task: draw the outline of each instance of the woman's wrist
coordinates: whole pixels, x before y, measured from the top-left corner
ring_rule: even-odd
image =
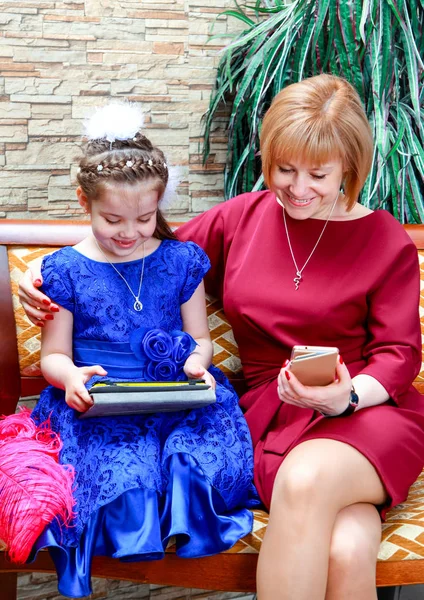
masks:
[[[349,416],[350,415],[357,410],[359,402],[359,398],[355,390],[355,389],[352,383],[351,389],[349,393],[348,399],[348,403],[345,409],[341,412],[337,414],[333,415],[329,414],[321,413],[323,416],[328,418]]]

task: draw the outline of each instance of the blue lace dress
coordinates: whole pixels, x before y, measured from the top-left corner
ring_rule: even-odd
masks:
[[[52,429],[60,434],[63,444],[61,463],[74,465],[76,473],[75,486],[76,514],[71,527],[64,528],[54,521],[44,532],[35,545],[32,558],[40,548],[49,548],[58,572],[59,591],[66,596],[81,597],[91,594],[90,575],[92,555],[107,555],[129,561],[161,559],[170,537],[175,536],[178,556],[196,557],[214,554],[227,549],[251,530],[252,516],[247,507],[256,503],[252,482],[253,458],[250,435],[235,393],[221,372],[212,366],[209,370],[217,380],[217,403],[203,408],[169,413],[95,418],[80,420],[77,412],[66,405],[63,391],[50,386],[43,391],[31,417],[39,424],[50,417]],[[66,247],[45,258],[43,264],[44,292],[60,305],[72,312],[74,317],[73,345],[75,364],[101,364],[108,372],[107,379],[137,379],[137,361],[129,342],[134,333],[143,328],[159,328],[168,332],[182,329],[180,306],[190,298],[209,268],[209,259],[195,243],[164,240],[155,252],[146,257],[141,297],[143,311],[137,312],[133,309],[134,299],[123,281],[109,264],[87,258],[71,247]],[[115,264],[133,290],[138,290],[142,260]],[[87,383],[87,387],[101,378],[97,376]]]

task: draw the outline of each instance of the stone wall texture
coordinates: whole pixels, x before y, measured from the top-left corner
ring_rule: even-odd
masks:
[[[170,163],[181,167],[181,182],[171,216],[175,221],[200,213],[223,199],[223,166],[226,149],[225,135],[218,128],[210,161],[203,167],[201,153],[202,116],[207,109],[221,47],[229,41],[229,35],[241,27],[238,20],[217,16],[226,9],[234,7],[234,0],[0,0],[0,218],[76,218],[82,213],[75,196],[75,158],[79,156],[83,122],[97,106],[105,104],[110,98],[125,98],[139,102],[146,113],[146,135],[164,151]]]

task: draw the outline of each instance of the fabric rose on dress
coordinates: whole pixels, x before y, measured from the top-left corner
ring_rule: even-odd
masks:
[[[153,381],[175,381],[179,376],[179,369],[175,362],[171,359],[167,358],[159,362],[150,362],[147,367],[146,372],[146,379]]]
[[[185,380],[186,378],[182,368],[186,360],[196,346],[195,340],[187,333],[182,331],[176,330],[169,333],[159,328],[150,329],[146,328],[141,328],[136,330],[131,334],[130,341],[130,347],[139,360],[143,361],[145,369],[144,374],[144,379],[148,381],[174,381]]]
[[[173,341],[170,335],[164,330],[157,328],[151,329],[145,328],[141,328],[134,331],[130,338],[130,346],[135,355],[141,360],[146,360],[146,358],[155,361],[159,361],[172,356],[173,348]]]
[[[179,331],[172,331],[171,334],[173,342],[173,351],[172,356],[174,361],[179,365],[184,364],[188,357],[193,351],[197,344],[196,343],[192,336],[185,332]]]

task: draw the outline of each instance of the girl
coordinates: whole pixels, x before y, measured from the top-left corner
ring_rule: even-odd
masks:
[[[221,373],[211,365],[212,349],[206,315],[203,277],[211,265],[205,253],[194,242],[179,243],[164,219],[159,208],[169,177],[164,155],[140,131],[142,115],[135,106],[120,104],[103,108],[88,122],[88,145],[79,166],[77,196],[80,204],[91,216],[92,234],[74,247],[66,247],[43,259],[43,290],[61,307],[54,320],[47,320],[42,335],[41,368],[50,385],[42,394],[31,418],[38,425],[48,420],[62,441],[61,463],[72,465],[75,471],[73,526],[64,528],[54,520],[37,540],[33,552],[45,547],[51,549],[58,573],[60,593],[75,598],[91,594],[89,565],[94,554],[137,560],[162,558],[170,536],[176,536],[177,554],[186,557],[209,555],[227,549],[251,530],[252,516],[247,507],[253,466],[250,436],[235,393]],[[93,404],[87,389],[106,376],[108,380],[203,378],[216,389],[217,403],[203,408],[170,413],[82,419],[77,418]],[[172,360],[152,356],[171,340]],[[190,334],[195,342],[195,350],[190,353]]]

